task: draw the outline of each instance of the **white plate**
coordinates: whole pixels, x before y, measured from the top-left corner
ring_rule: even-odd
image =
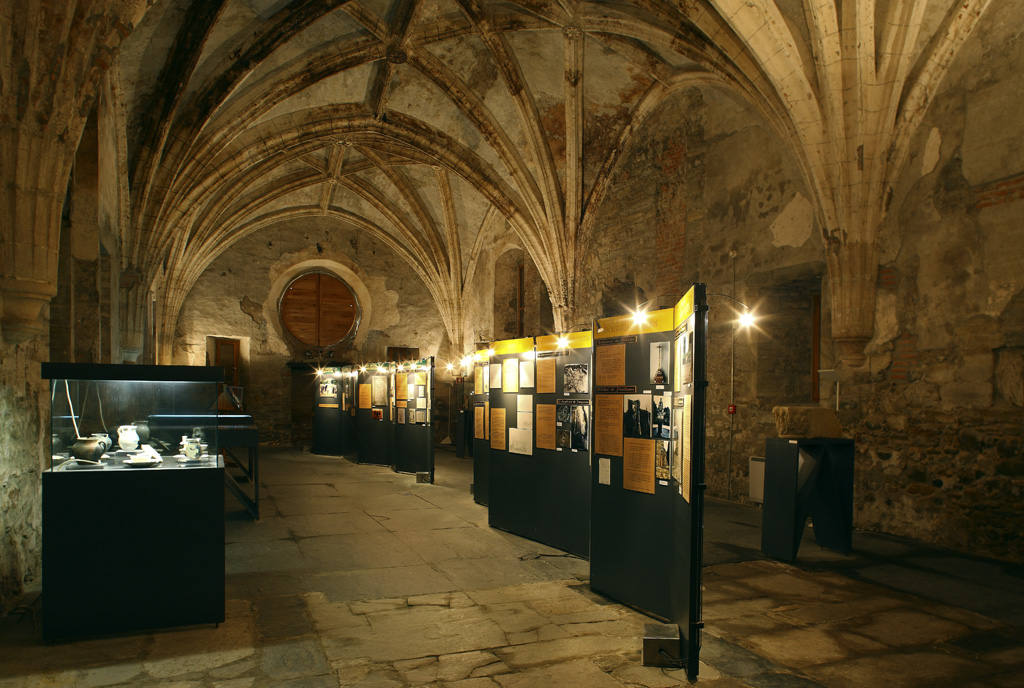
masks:
[[[136,456],[138,457],[127,458],[122,461],[122,465],[133,467],[146,467],[155,465],[161,463],[162,459],[157,459],[145,456]]]

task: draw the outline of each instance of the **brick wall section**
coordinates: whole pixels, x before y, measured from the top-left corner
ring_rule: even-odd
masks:
[[[902,333],[894,342],[891,367],[889,376],[891,380],[909,380],[919,364],[919,353],[917,347],[917,338],[907,333]]]
[[[971,189],[974,200],[974,207],[979,210],[985,208],[1002,205],[1024,199],[1024,172],[985,184],[975,186]]]

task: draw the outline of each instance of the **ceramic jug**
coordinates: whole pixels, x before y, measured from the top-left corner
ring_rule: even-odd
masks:
[[[136,426],[133,423],[128,425],[123,425],[118,427],[118,444],[121,449],[128,451],[136,449],[139,444],[139,437]]]
[[[191,459],[197,459],[201,454],[201,448],[199,438],[191,437],[193,438],[186,438],[182,444],[182,451],[185,456]]]

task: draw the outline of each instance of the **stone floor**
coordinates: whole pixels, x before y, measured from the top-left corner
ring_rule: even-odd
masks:
[[[264,520],[251,522],[228,500],[227,545],[227,621],[222,625],[49,645],[40,642],[31,605],[0,620],[0,687],[79,686],[278,687],[362,686],[367,687],[437,686],[468,688],[671,686],[686,682],[681,672],[641,666],[640,644],[646,617],[588,591],[588,563],[547,547],[487,527],[487,513],[470,498],[471,463],[439,451],[436,485],[417,484],[412,476],[294,451],[265,451],[261,465],[265,487]],[[706,510],[703,643],[699,683],[710,687],[913,686],[1024,686],[1024,576],[1020,568],[939,551],[906,540],[856,533],[851,556],[819,549],[807,532],[796,566],[765,560],[759,553],[759,511],[712,501]]]

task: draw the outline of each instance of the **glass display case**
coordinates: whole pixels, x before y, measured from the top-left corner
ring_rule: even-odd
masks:
[[[223,380],[223,369],[185,366],[150,366],[47,363],[43,365],[43,377],[50,381],[51,431],[50,471],[172,469],[216,466],[218,462],[217,409],[218,383]]]
[[[51,419],[50,466],[42,474],[42,633],[47,641],[224,621],[224,514],[225,470],[221,455],[225,442],[218,432],[217,393],[223,370],[204,367],[43,363],[42,376],[50,381]],[[82,581],[88,581],[88,594],[82,594]]]

